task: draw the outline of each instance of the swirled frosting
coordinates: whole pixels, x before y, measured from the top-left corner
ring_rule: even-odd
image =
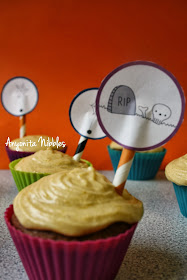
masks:
[[[168,180],[175,183],[175,184],[180,185],[187,186],[187,154],[179,158],[174,160],[167,165],[165,169],[165,174]]]
[[[144,151],[137,151],[137,153],[154,153],[161,152],[165,149],[162,147],[157,147],[157,148]],[[111,149],[118,150],[122,150],[123,148],[122,146],[113,141],[112,141],[109,146],[110,146]]]
[[[57,147],[57,143],[56,145],[55,141],[56,140],[51,137],[42,135],[28,135],[21,138],[18,138],[11,141],[11,143],[9,143],[9,149],[14,150],[14,151],[18,150],[22,152],[35,152],[41,150],[45,150],[50,147],[53,149],[58,150],[63,150],[65,146],[65,142],[62,146]],[[52,144],[53,142],[53,146]],[[49,146],[50,145],[52,146]]]
[[[45,177],[30,185],[17,194],[13,204],[15,214],[19,221],[24,227],[29,229],[46,230],[57,232],[69,236],[79,236],[95,232],[106,227],[111,224],[119,221],[126,222],[130,224],[134,223],[140,220],[143,214],[143,207],[142,202],[130,195],[126,189],[121,197],[115,190],[115,187],[108,181],[106,177],[99,173],[92,167],[89,167],[85,169],[78,168],[68,171],[62,171]]]
[[[78,167],[87,168],[87,164],[75,161],[73,158],[68,155],[56,150],[49,149],[47,150],[41,150],[29,156],[23,158],[15,165],[14,169],[19,171],[37,173],[46,173],[50,174],[58,172],[64,169],[72,169],[76,167]]]

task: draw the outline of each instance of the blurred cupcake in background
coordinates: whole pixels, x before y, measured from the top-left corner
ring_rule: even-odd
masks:
[[[17,138],[17,139],[11,141],[11,142],[7,140],[7,142],[5,148],[8,155],[10,161],[11,161],[28,156],[40,150],[45,150],[50,147],[51,148],[62,152],[65,153],[67,149],[66,143],[64,142],[58,142],[58,136],[55,140],[53,137],[42,135],[29,135],[21,138]]]
[[[167,165],[165,169],[165,174],[168,180],[172,182],[175,192],[179,207],[182,214],[186,217],[187,217],[187,154],[185,154],[185,155],[174,160]]]
[[[146,151],[140,152],[136,152],[133,161],[128,177],[129,180],[146,180],[153,179],[156,175],[160,167],[165,155],[167,150],[163,147],[160,147]],[[107,147],[112,164],[115,173],[119,162],[123,147],[118,144],[114,142],[111,142],[109,146],[107,146]]]
[[[12,161],[9,165],[12,174],[17,187],[19,192],[20,191],[27,186],[40,179],[41,178],[50,174],[56,173],[63,170],[70,170],[77,167],[82,168],[86,168],[92,164],[82,158],[80,162],[76,161],[70,156],[59,151],[50,149],[46,150],[40,150],[33,154],[29,156]]]

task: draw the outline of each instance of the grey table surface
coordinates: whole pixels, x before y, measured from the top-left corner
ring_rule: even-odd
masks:
[[[172,184],[165,179],[164,172],[159,172],[154,180],[144,181],[127,181],[126,186],[127,190],[134,196],[143,201],[144,205],[144,215],[142,219],[139,223],[121,267],[115,280],[121,280],[123,279],[134,280],[138,279],[143,280],[155,280],[160,279],[183,280],[187,279],[187,218],[183,217],[179,210]],[[17,190],[11,174],[9,170],[1,170],[0,173],[0,279],[5,280],[24,280],[28,279],[5,224],[4,219],[4,211],[12,202],[17,193]],[[102,171],[102,173],[112,181],[114,175],[113,171]]]

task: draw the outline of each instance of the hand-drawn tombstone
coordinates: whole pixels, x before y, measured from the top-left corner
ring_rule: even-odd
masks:
[[[109,138],[125,148],[132,150],[140,151],[153,149],[162,145],[171,139],[175,134],[179,128],[183,120],[184,115],[185,101],[183,90],[177,80],[169,71],[154,63],[145,61],[136,61],[122,65],[115,69],[104,78],[99,88],[96,100],[96,112],[99,124],[103,131]],[[135,96],[134,105],[137,111],[135,115],[123,115],[118,114],[120,110],[117,111],[118,107],[114,108],[114,102],[118,105],[118,97],[122,97],[123,91],[126,88],[125,85],[130,87],[134,92]],[[124,103],[129,105],[129,99],[125,99]],[[104,105],[109,108],[104,111]],[[119,90],[121,94],[116,95]]]
[[[111,93],[108,102],[107,111],[111,113],[127,115],[135,115],[136,113],[136,102],[135,95],[133,91],[130,87],[123,85],[121,85],[114,88]]]

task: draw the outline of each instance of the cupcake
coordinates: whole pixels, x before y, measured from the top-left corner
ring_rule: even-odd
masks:
[[[86,168],[91,165],[88,161],[82,160],[78,162],[68,155],[52,149],[46,150],[41,150],[29,156],[19,159],[12,161],[9,165],[12,174],[17,187],[19,192],[25,187],[45,176],[51,174],[58,172],[62,170],[69,170],[75,168],[75,167]]]
[[[128,177],[129,180],[146,180],[153,179],[156,175],[159,169],[164,157],[166,153],[166,149],[162,147],[142,152],[136,152],[133,161]],[[120,158],[122,150],[123,147],[114,142],[110,142],[112,143],[107,147],[112,164],[114,171],[116,171]]]
[[[165,169],[165,174],[168,180],[172,182],[176,196],[179,206],[181,212],[186,218],[187,216],[187,154],[175,160],[174,160],[167,165]]]
[[[19,192],[11,206],[6,211],[5,216],[5,220],[22,262],[30,280],[54,279],[73,280],[93,280],[97,279],[108,280],[114,279],[117,273],[125,255],[138,222],[141,218],[143,214],[143,207],[142,203],[131,195],[124,189],[122,196],[116,193],[114,186],[102,175],[95,171],[94,167],[85,168],[77,168],[67,171],[63,171],[44,177],[26,188]]]
[[[22,137],[24,138],[19,138],[12,141],[7,141],[5,148],[8,155],[10,161],[12,161],[16,159],[25,157],[30,155],[40,150],[45,150],[50,147],[51,148],[55,150],[58,150],[64,153],[66,152],[67,148],[65,142],[58,142],[58,136],[54,141],[53,137],[37,135],[30,135],[26,136]]]

